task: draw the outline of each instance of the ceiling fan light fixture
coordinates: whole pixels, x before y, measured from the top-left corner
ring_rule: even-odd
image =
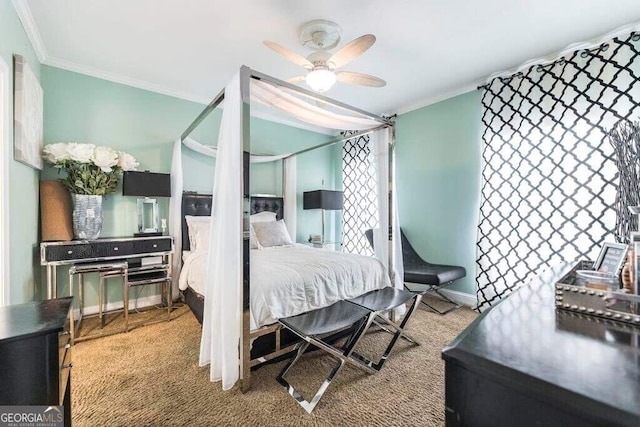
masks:
[[[327,91],[334,85],[336,81],[336,77],[335,73],[327,69],[316,69],[309,72],[306,76],[306,82],[309,87],[313,90],[317,92],[322,93]]]

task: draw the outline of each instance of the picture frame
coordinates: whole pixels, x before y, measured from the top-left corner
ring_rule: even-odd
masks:
[[[608,273],[614,276],[618,276],[621,270],[627,256],[628,244],[605,242],[602,246],[599,254],[593,266],[593,270],[604,273]]]
[[[43,169],[43,160],[41,154],[43,146],[43,91],[35,75],[25,60],[23,56],[16,54],[14,58],[14,159],[20,162],[39,170]]]

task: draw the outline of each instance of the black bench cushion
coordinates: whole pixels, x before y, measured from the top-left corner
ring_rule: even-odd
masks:
[[[282,318],[278,320],[285,326],[306,336],[313,336],[320,335],[336,331],[350,326],[368,315],[371,311],[346,301],[339,301],[330,306],[287,318]]]
[[[423,284],[437,286],[462,278],[466,276],[466,271],[464,267],[458,266],[441,265],[426,263],[421,263],[409,264],[405,263],[404,268],[404,281],[406,282]]]
[[[348,301],[373,311],[386,311],[404,304],[416,296],[416,294],[402,289],[398,289],[391,287],[386,287],[382,289],[371,291],[358,297],[348,300]]]

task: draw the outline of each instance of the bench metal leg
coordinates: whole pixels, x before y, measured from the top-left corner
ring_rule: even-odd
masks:
[[[417,341],[410,337],[405,331],[405,327],[422,298],[422,294],[417,294],[413,302],[399,325],[393,321],[380,316],[380,313],[376,313],[376,317],[388,325],[392,326],[396,330],[391,340],[380,359],[376,362],[371,361],[365,357],[353,351],[352,357],[358,360],[368,366],[378,371],[383,367],[398,339],[402,337],[415,345],[420,345]]]
[[[392,335],[396,334],[396,330],[392,330],[383,325],[383,323],[389,323],[388,319],[384,318],[383,318],[381,323],[376,320],[375,319],[373,323],[382,330]],[[413,344],[420,345],[419,342],[412,337],[403,330],[400,338],[401,338]],[[391,325],[396,326],[395,322]]]
[[[284,368],[276,378],[281,385],[286,388],[288,393],[304,408],[307,413],[311,413],[322,397],[328,388],[335,375],[339,372],[346,363],[348,363],[363,369],[369,373],[376,373],[372,368],[351,357],[352,352],[370,326],[376,314],[372,312],[364,319],[360,323],[360,325],[348,340],[344,347],[342,352],[327,344],[318,337],[310,336],[306,336],[290,328],[288,328],[306,341],[297,345],[297,353]],[[284,377],[311,344],[336,357],[338,360],[327,376],[318,390],[309,402],[291,385],[287,381]]]
[[[426,292],[432,292],[438,295],[442,299],[446,302],[453,305],[453,306],[445,310],[439,310],[431,305],[425,300],[421,302],[431,310],[440,315],[445,315],[453,311],[460,309],[462,305],[452,300],[443,293],[441,292],[439,288],[432,288]]]

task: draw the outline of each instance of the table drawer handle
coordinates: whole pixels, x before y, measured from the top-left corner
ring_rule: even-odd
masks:
[[[70,249],[67,253],[70,255],[73,253],[72,249],[71,251]]]
[[[157,248],[159,246],[157,244],[153,244],[153,248]]]
[[[114,249],[114,251],[118,251],[118,247],[114,247],[113,251]]]
[[[70,364],[63,364],[61,367],[62,369],[73,368],[73,363],[68,363]]]

